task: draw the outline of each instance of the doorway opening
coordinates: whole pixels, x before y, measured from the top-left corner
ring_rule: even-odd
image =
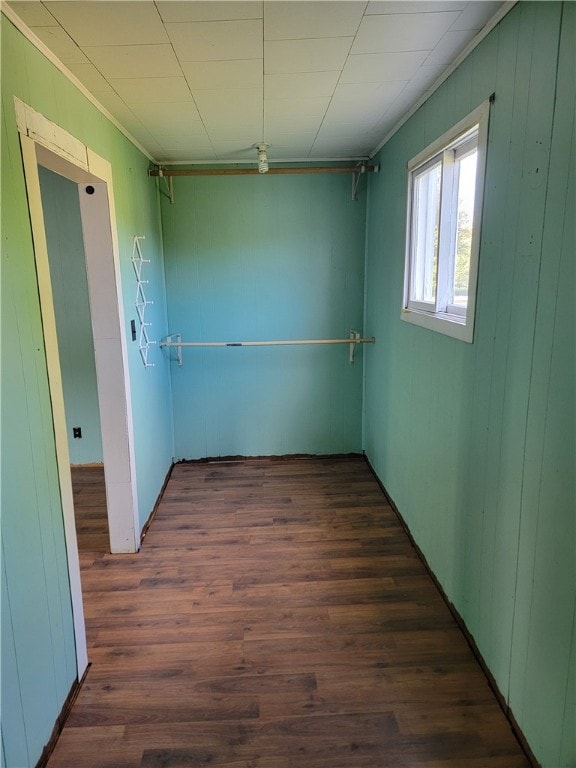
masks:
[[[107,518],[103,455],[94,348],[90,311],[80,204],[80,195],[84,191],[80,185],[39,165],[39,174],[61,373],[69,453],[71,466],[76,531],[81,567],[89,564],[90,559],[110,551],[109,530]]]
[[[40,178],[45,169],[77,185],[86,276],[90,321],[92,331],[100,432],[105,481],[110,551],[114,553],[137,552],[140,543],[129,376],[122,300],[111,166],[72,136],[19,101],[16,106],[36,263],[52,411],[73,609],[78,675],[82,675],[87,665],[86,641],[71,476],[69,447],[60,356]],[[65,285],[63,289],[73,291],[74,285]]]

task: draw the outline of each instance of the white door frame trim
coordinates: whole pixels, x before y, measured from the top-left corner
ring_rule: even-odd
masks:
[[[70,468],[68,441],[52,291],[38,168],[39,164],[80,184],[79,189],[97,373],[111,552],[137,552],[140,546],[140,539],[129,372],[120,277],[119,255],[111,165],[61,128],[15,98],[15,106],[21,145],[37,273],[54,429],[57,460],[70,580],[76,647],[78,677],[82,676],[88,663]],[[87,185],[95,191],[86,195]]]

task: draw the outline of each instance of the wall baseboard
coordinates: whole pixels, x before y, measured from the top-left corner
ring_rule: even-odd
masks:
[[[160,504],[169,481],[175,464],[173,461],[168,470],[161,488],[153,508],[141,531],[140,538],[140,543],[141,545],[154,519]]]
[[[509,722],[515,737],[533,768],[541,768],[511,710],[504,695],[500,691],[496,681],[477,646],[476,641],[468,629],[462,617],[457,609],[449,599],[433,571],[429,565],[424,554],[416,542],[408,526],[398,508],[374,469],[367,456],[363,455],[369,468],[417,553],[419,558],[433,581],[448,608],[453,616],[469,646],[475,658],[479,664],[502,710]]]
[[[191,464],[214,463],[228,463],[248,461],[279,461],[292,460],[354,458],[360,458],[365,455],[361,452],[349,452],[351,453],[331,454],[305,454],[305,453],[278,455],[236,455],[209,457],[197,459],[178,459],[174,464]]]
[[[50,738],[44,748],[35,768],[46,768],[50,757],[55,749],[57,742],[86,678],[91,665],[89,663],[80,681],[77,678],[73,683],[52,731]]]

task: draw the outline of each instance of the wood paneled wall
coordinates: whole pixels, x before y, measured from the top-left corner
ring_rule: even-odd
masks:
[[[575,765],[574,724],[575,509],[574,486],[574,109],[574,4],[520,2],[380,152],[378,159],[385,172],[370,180],[366,332],[376,336],[380,342],[366,353],[365,447],[369,457],[409,525],[420,547],[465,621],[537,757],[549,768]],[[466,344],[400,321],[404,264],[407,161],[494,92],[496,96],[491,115],[474,344]]]
[[[2,283],[1,287],[2,447],[2,732],[5,761],[8,766],[35,766],[75,678],[75,652],[61,504],[32,239],[13,100],[14,95],[64,128],[112,163],[126,315],[130,319],[135,295],[134,274],[130,260],[133,234],[146,234],[147,254],[153,258],[156,330],[160,336],[166,327],[158,201],[155,181],[147,177],[148,161],[68,80],[1,15],[2,47],[2,200]],[[149,516],[172,458],[172,443],[168,365],[158,350],[155,369],[144,370],[135,344],[129,347],[141,523]]]
[[[358,201],[351,200],[351,178],[347,175],[181,178],[174,179],[175,204],[162,200],[170,332],[180,332],[184,341],[218,341],[347,338],[351,328],[362,331],[365,224],[365,189],[361,190]],[[352,452],[361,450],[362,352],[359,348],[354,366],[348,363],[348,346],[286,347],[184,349],[184,367],[172,366],[176,458],[197,458],[209,456]]]

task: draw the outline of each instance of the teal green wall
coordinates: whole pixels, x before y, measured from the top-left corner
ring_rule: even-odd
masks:
[[[36,276],[12,98],[14,94],[91,146],[113,165],[126,323],[134,316],[135,280],[130,260],[133,234],[145,235],[153,339],[179,331],[185,339],[214,340],[342,336],[353,326],[377,337],[377,345],[363,349],[354,367],[347,365],[347,347],[185,350],[182,370],[156,347],[150,352],[155,368],[144,370],[136,344],[128,344],[141,522],[148,516],[172,457],[358,451],[361,447],[362,357],[365,371],[364,444],[368,457],[391,494],[451,600],[462,615],[531,746],[545,768],[574,766],[575,677],[574,384],[574,3],[519,3],[379,153],[382,172],[370,181],[364,282],[365,199],[350,201],[350,177],[326,176],[177,179],[174,206],[162,199],[169,319],[167,315],[157,185],[146,177],[147,160],[2,17],[2,695],[2,748],[5,765],[34,766],[75,676],[71,607]],[[491,121],[475,341],[471,345],[401,322],[407,161],[495,90]],[[170,366],[174,390],[171,410]]]
[[[575,4],[519,3],[387,144],[377,156],[383,171],[369,182],[366,332],[377,337],[377,346],[366,351],[365,444],[367,455],[398,507],[436,575],[463,618],[538,759],[547,768],[576,765],[574,690],[575,545],[574,448],[575,254],[574,139]],[[405,238],[407,161],[492,93],[497,93],[491,116],[474,344],[466,344],[401,321]]]
[[[180,332],[184,341],[212,341],[347,338],[350,329],[362,330],[365,221],[365,192],[352,202],[350,175],[318,175],[215,177],[183,177],[175,179],[173,206],[165,197],[162,202],[170,333]],[[172,366],[175,450],[177,458],[235,455],[316,454],[361,451],[362,349],[354,366],[348,364],[348,346],[184,349],[184,367]]]
[[[8,766],[33,766],[37,762],[75,677],[75,654],[63,525],[38,294],[29,218],[13,102],[13,94],[77,137],[112,163],[118,225],[126,323],[132,316],[135,287],[131,258],[133,234],[145,235],[147,253],[152,259],[150,293],[155,302],[152,315],[153,332],[161,336],[167,331],[158,199],[155,182],[147,177],[148,161],[1,15],[2,41],[2,178],[1,223],[2,230],[1,339],[2,390],[1,395],[2,441],[1,463],[2,543],[2,734],[5,759]],[[137,476],[141,522],[149,515],[171,462],[172,450],[169,368],[158,348],[152,355],[156,368],[144,370],[135,343],[128,348],[134,416]]]
[[[78,188],[77,184],[44,168],[40,168],[40,180],[55,313],[70,457],[71,464],[80,464],[103,461],[93,338],[91,324]],[[82,439],[73,438],[73,429],[76,425],[82,428]]]

